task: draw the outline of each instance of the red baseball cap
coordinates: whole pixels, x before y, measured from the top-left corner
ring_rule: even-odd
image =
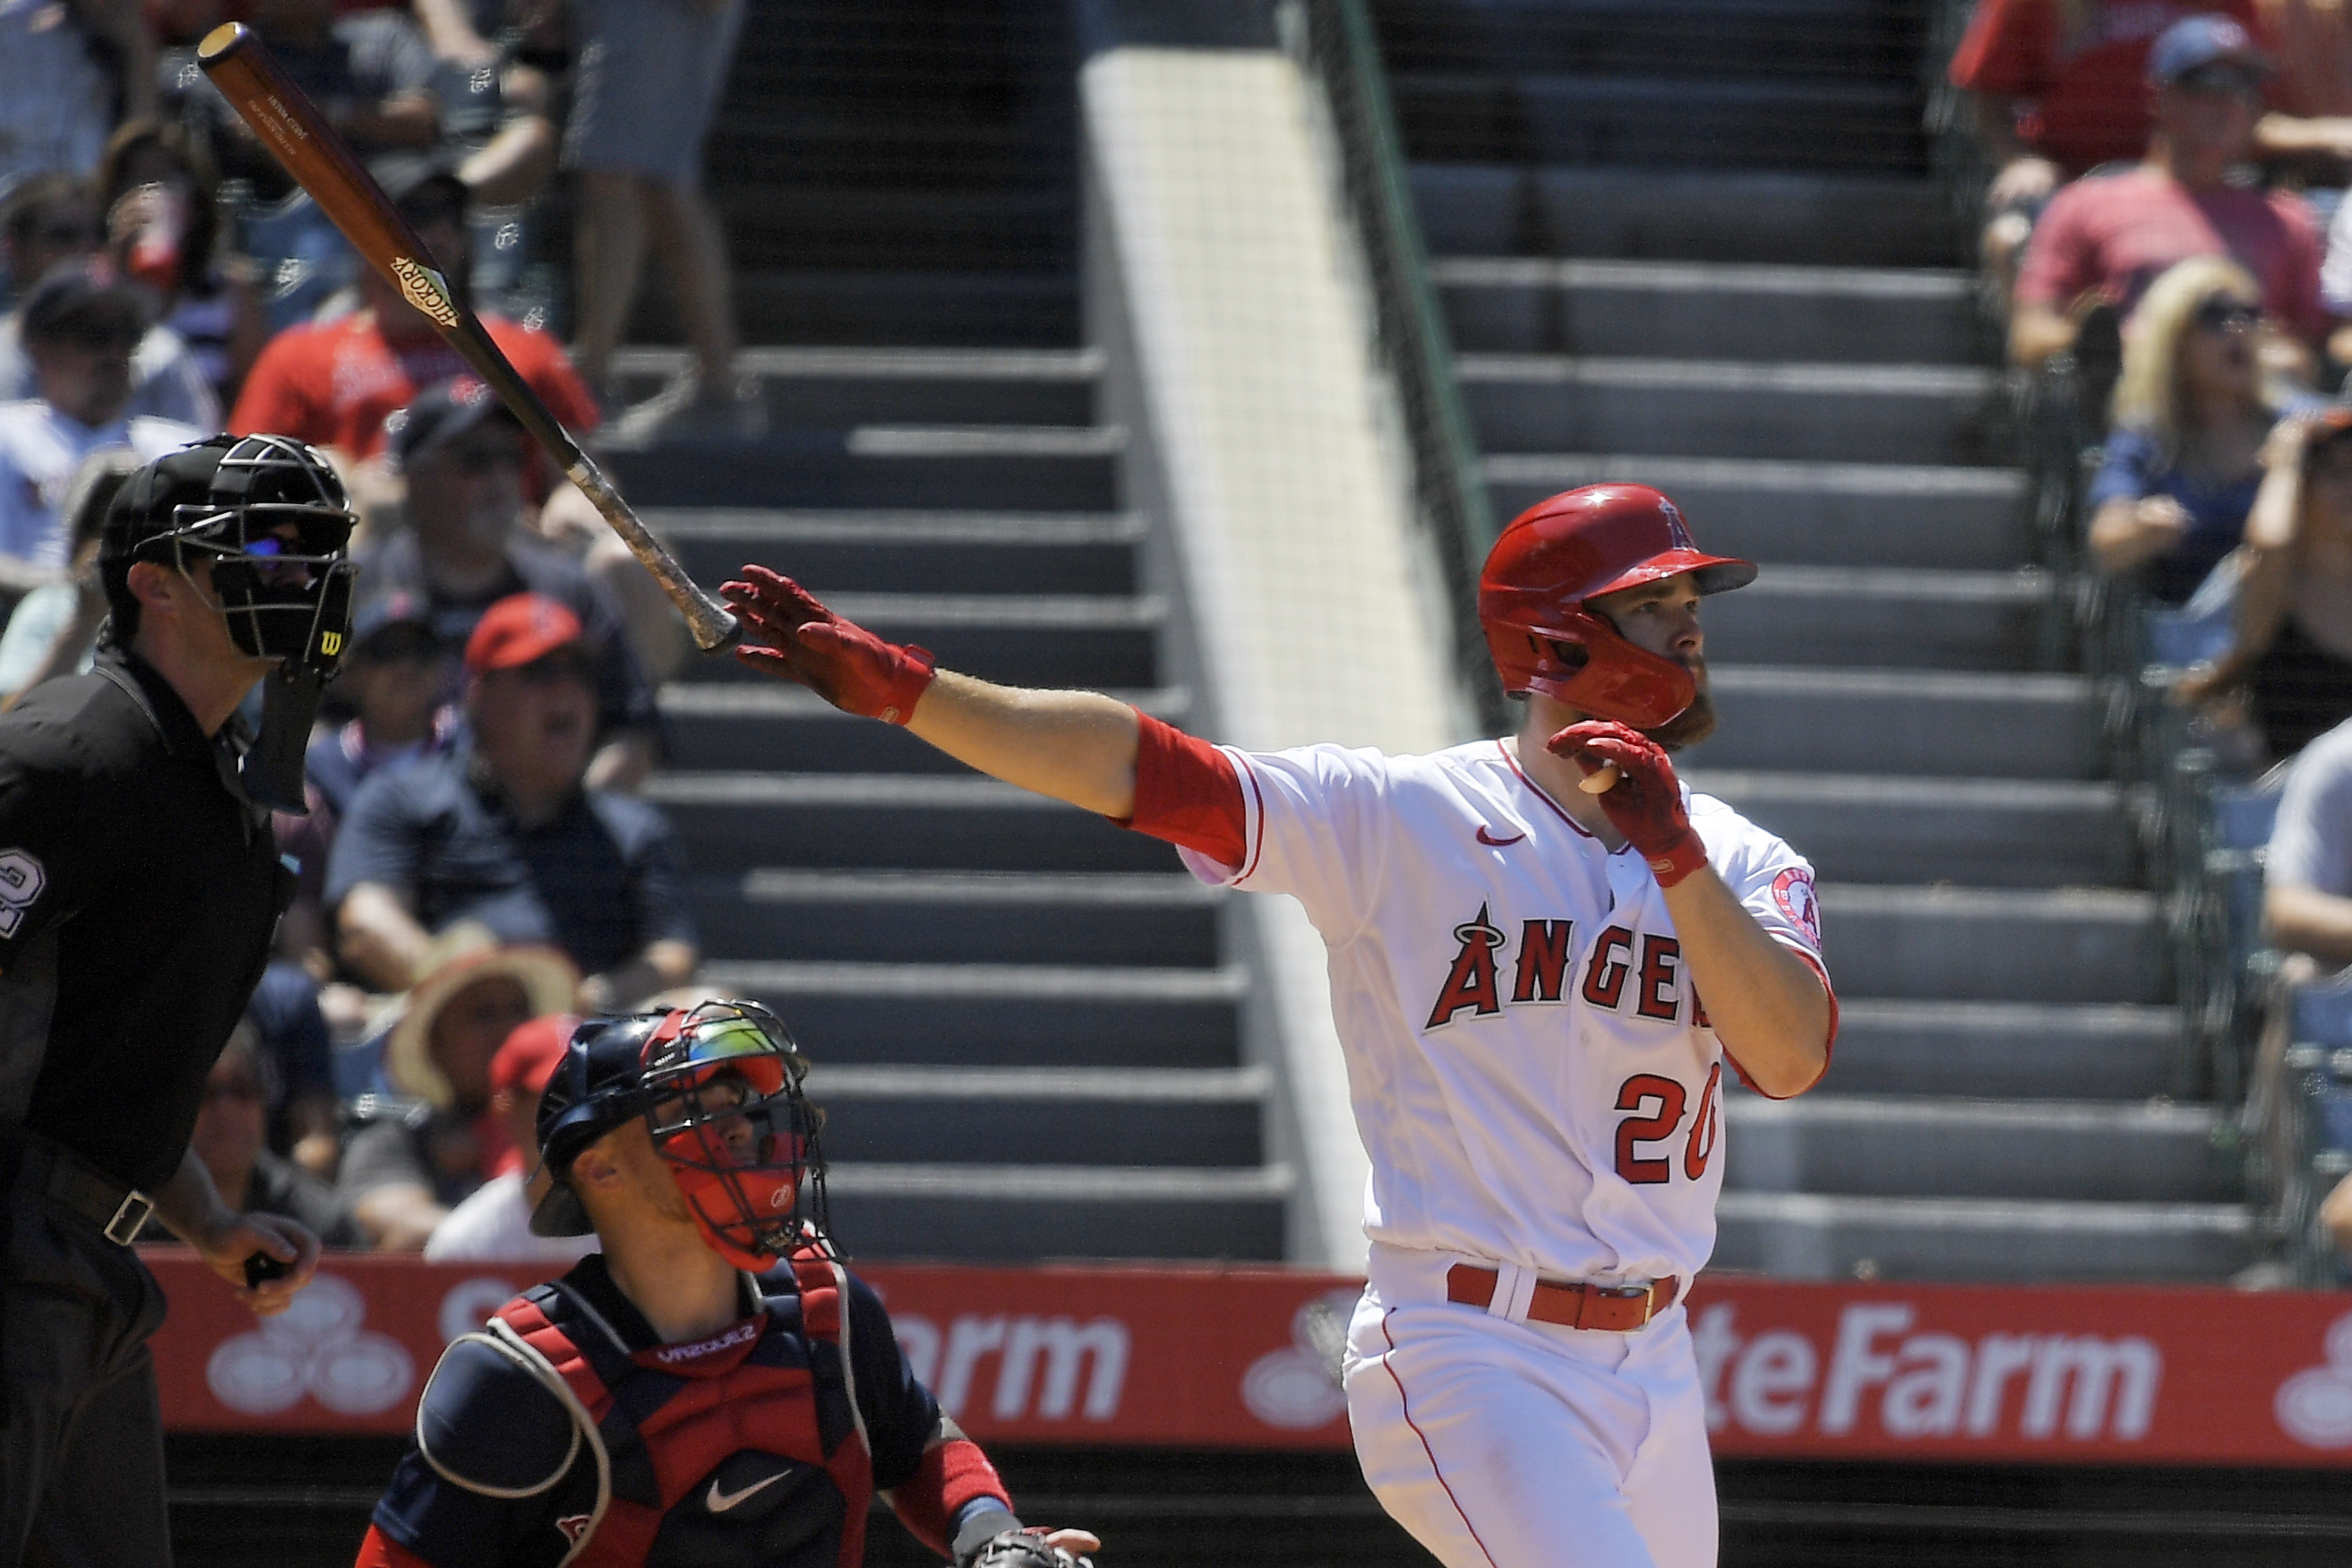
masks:
[[[493,1091],[520,1089],[533,1094],[541,1094],[565,1054],[571,1037],[581,1021],[577,1014],[544,1014],[515,1028],[498,1050],[489,1066],[489,1081]]]
[[[582,640],[584,632],[578,617],[567,605],[543,595],[527,592],[499,600],[486,611],[467,640],[464,656],[467,667],[473,674],[519,668]]]

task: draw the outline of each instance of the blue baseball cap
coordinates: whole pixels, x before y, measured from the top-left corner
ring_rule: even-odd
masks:
[[[2256,78],[2267,77],[2273,69],[2271,60],[2260,50],[2244,26],[2229,16],[2203,13],[2177,21],[2158,38],[2147,57],[2147,78],[2152,85],[2169,85],[2194,70],[2216,63],[2231,63]]]

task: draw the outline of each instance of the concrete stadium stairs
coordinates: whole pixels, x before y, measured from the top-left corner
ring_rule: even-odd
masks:
[[[1267,1072],[1240,1059],[1244,977],[1225,948],[1219,894],[1194,883],[1166,847],[974,775],[891,727],[839,715],[809,694],[720,660],[698,660],[661,694],[671,754],[647,789],[682,834],[710,985],[775,1006],[815,1061],[810,1092],[825,1109],[835,1228],[852,1256],[1011,1261],[1064,1257],[1280,1259],[1292,1174],[1264,1147]],[[1116,478],[1121,433],[1096,423],[1099,357],[1078,346],[1073,228],[1077,170],[1063,7],[898,0],[867,8],[755,0],[709,164],[744,269],[745,370],[761,384],[772,428],[758,443],[667,442],[607,457],[627,494],[706,584],[754,559],[794,575],[845,613],[955,668],[1013,682],[1107,688],[1180,723],[1191,701],[1161,674],[1162,601],[1139,591],[1143,521],[1123,509]],[[684,362],[675,351],[637,348],[624,356],[624,380],[648,394]]]
[[[1735,1098],[1717,1266],[1809,1278],[2217,1279],[2248,1260],[2252,1237],[2234,1167],[2216,1152],[2217,1110],[2167,1100],[2179,1036],[2156,902],[2139,886],[2126,800],[2101,771],[2098,710],[2083,678],[2033,666],[2045,584],[2025,562],[2021,476],[2000,465],[1998,377],[1924,152],[1916,82],[1927,7],[1844,0],[1605,3],[1376,0],[1375,10],[1467,402],[1496,508],[1506,517],[1559,488],[1614,477],[1655,484],[1682,503],[1706,547],[1759,559],[1761,580],[1706,608],[1721,733],[1685,759],[1691,780],[1787,837],[1815,862],[1843,1022],[1831,1078],[1797,1102]]]
[[[1185,875],[1164,846],[972,774],[897,729],[842,716],[803,690],[712,659],[696,662],[661,695],[672,752],[647,791],[673,818],[688,858],[709,984],[774,1005],[817,1062],[810,1090],[826,1110],[833,1216],[856,1255],[1014,1260],[1064,1256],[1280,1258],[1290,1176],[1261,1146],[1265,1072],[1240,1062],[1238,1013],[1245,982],[1223,950],[1218,895]],[[946,665],[1017,683],[1105,686],[1181,723],[1190,698],[1159,679],[1160,601],[1137,591],[1140,521],[1118,509],[1113,470],[1118,434],[1091,424],[1096,359],[1084,350],[770,350],[747,352],[780,423],[761,444],[672,444],[610,457],[625,487],[700,580],[715,583],[752,559],[792,572],[842,612],[886,636],[930,647]],[[636,350],[629,361],[651,386],[671,357]]]
[[[738,264],[738,303],[748,342],[914,347],[1055,346],[1078,340],[1074,59],[1067,0],[751,0],[728,92],[707,149],[708,184],[723,213]]]

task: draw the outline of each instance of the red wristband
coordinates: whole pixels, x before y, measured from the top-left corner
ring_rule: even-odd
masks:
[[[1661,889],[1670,888],[1709,863],[1704,844],[1696,832],[1686,831],[1678,841],[1663,853],[1644,857]]]
[[[887,723],[902,727],[910,721],[917,704],[935,678],[935,659],[929,650],[919,646],[887,644],[896,655],[882,707],[873,716]]]

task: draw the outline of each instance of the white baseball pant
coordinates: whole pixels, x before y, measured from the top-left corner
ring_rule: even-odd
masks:
[[[1375,1246],[1370,1283],[1352,1319],[1344,1366],[1350,1424],[1363,1475],[1386,1511],[1449,1568],[1714,1568],[1717,1558],[1717,1507],[1702,1393],[1684,1310],[1675,1306],[1641,1330],[1619,1334],[1517,1321],[1444,1300],[1444,1272],[1461,1258]]]

